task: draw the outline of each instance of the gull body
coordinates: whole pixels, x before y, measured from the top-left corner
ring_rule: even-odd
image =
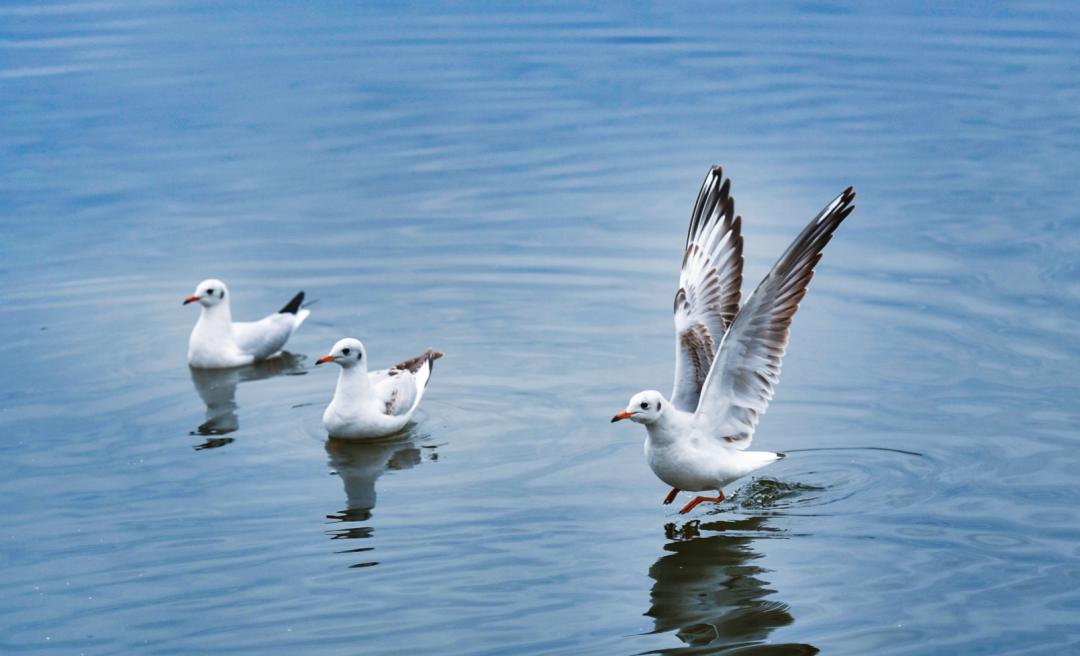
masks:
[[[786,349],[791,322],[826,245],[837,228],[853,209],[854,192],[850,187],[828,204],[804,229],[744,304],[740,305],[743,259],[742,254],[741,217],[735,216],[729,182],[718,165],[707,174],[692,213],[675,301],[676,351],[675,382],[670,401],[655,389],[638,393],[612,421],[627,419],[646,426],[645,456],[655,475],[673,488],[663,503],[671,503],[680,491],[717,491],[717,497],[697,496],[679,511],[685,514],[703,501],[724,501],[722,487],[786,456],[773,452],[748,450],[760,415],[765,412],[779,380],[781,362]]]
[[[193,294],[185,299],[184,304],[197,303],[201,306],[199,318],[190,334],[187,358],[189,366],[197,368],[217,369],[244,366],[269,358],[279,353],[293,333],[310,314],[309,310],[300,308],[305,293],[301,291],[279,311],[255,322],[233,322],[230,307],[231,295],[225,283],[215,279],[209,279],[200,283]]]
[[[654,421],[645,424],[647,432],[644,448],[647,463],[658,478],[673,488],[684,491],[697,491],[718,490],[762,467],[783,458],[783,454],[758,451],[742,451],[726,446],[709,432],[695,426],[692,413],[681,411],[664,402],[664,396],[655,390],[637,395],[661,404],[662,410]]]
[[[365,439],[383,437],[399,432],[406,427],[420,403],[429,380],[434,361],[444,355],[429,348],[425,353],[384,370],[369,372],[366,349],[358,339],[346,338],[336,343],[329,354],[319,359],[316,364],[336,362],[341,368],[333,397],[323,415],[323,424],[331,437],[347,439]]]

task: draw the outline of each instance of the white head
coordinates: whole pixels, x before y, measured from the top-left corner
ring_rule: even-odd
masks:
[[[226,285],[222,281],[215,279],[208,279],[198,284],[193,295],[187,297],[183,303],[185,305],[193,302],[197,302],[204,307],[207,308],[227,302],[228,292]]]
[[[346,338],[339,341],[334,345],[329,354],[320,358],[316,361],[316,365],[329,362],[334,362],[346,369],[359,366],[366,371],[367,366],[367,356],[366,351],[363,345],[359,340],[352,338]]]
[[[667,406],[667,402],[659,391],[649,390],[634,395],[630,400],[625,410],[617,414],[612,418],[612,422],[628,419],[637,423],[648,425],[659,420]]]

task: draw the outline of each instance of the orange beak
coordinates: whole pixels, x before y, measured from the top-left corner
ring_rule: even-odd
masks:
[[[621,420],[628,419],[632,417],[634,413],[624,411],[617,414],[611,419],[611,423],[613,423]]]
[[[334,361],[334,357],[331,355],[328,355],[321,357],[317,360],[315,364],[317,365]]]
[[[187,297],[183,302],[183,306],[184,305],[190,304],[190,303],[199,301],[200,297],[192,295],[192,296]]]

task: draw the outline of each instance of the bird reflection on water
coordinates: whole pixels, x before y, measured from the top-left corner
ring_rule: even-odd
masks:
[[[696,521],[681,525],[668,524],[665,529],[668,542],[664,547],[665,553],[649,568],[649,575],[654,581],[650,595],[651,605],[646,614],[654,619],[654,633],[673,632],[687,647],[661,650],[657,653],[702,653],[792,655],[816,654],[819,650],[811,645],[794,643],[774,644],[766,642],[772,630],[791,624],[794,620],[787,605],[775,598],[776,593],[763,578],[769,571],[755,563],[762,555],[754,548],[756,542],[779,536],[780,531],[768,525],[768,516],[747,516],[719,522],[700,523]]]
[[[438,458],[433,446],[419,446],[419,437],[406,434],[391,439],[370,441],[354,441],[329,438],[325,446],[329,458],[328,465],[343,482],[347,504],[346,509],[327,515],[327,519],[341,523],[365,522],[371,519],[377,498],[375,482],[387,470],[407,470],[419,465],[424,459],[433,460]],[[332,540],[349,539],[364,539],[372,537],[374,529],[371,525],[336,528],[328,532]],[[343,550],[338,553],[364,553],[374,550],[369,546]],[[376,565],[377,561],[368,560],[350,565],[351,569]]]
[[[234,441],[232,437],[223,437],[239,429],[238,407],[235,398],[239,383],[266,379],[281,375],[301,375],[305,373],[302,367],[304,356],[285,352],[276,357],[247,366],[227,369],[208,369],[190,368],[192,382],[206,407],[205,420],[190,435],[208,436],[207,440],[194,448],[200,450],[224,446]]]

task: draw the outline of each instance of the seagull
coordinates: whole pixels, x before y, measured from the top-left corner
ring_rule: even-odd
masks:
[[[299,308],[304,299],[304,291],[300,292],[279,311],[255,322],[233,322],[231,318],[229,290],[221,280],[209,279],[198,284],[193,295],[183,300],[183,305],[198,302],[201,306],[201,314],[190,335],[187,359],[190,366],[195,368],[216,369],[243,366],[269,358],[280,351],[294,332],[310,314],[309,310]]]
[[[389,369],[369,372],[366,350],[358,339],[346,338],[336,343],[329,354],[318,359],[316,365],[331,362],[337,363],[341,369],[333,398],[323,414],[323,424],[331,437],[351,439],[384,437],[401,431],[408,423],[419,405],[429,380],[434,361],[444,355],[430,348],[423,354],[400,363]]]
[[[629,419],[646,427],[645,455],[652,471],[672,489],[662,503],[671,504],[680,491],[717,491],[717,497],[696,496],[679,511],[683,515],[704,501],[722,503],[724,486],[786,456],[781,453],[748,450],[760,414],[764,414],[777,386],[793,316],[805,294],[823,250],[842,221],[853,211],[854,190],[849,187],[827,205],[804,229],[741,307],[742,253],[741,217],[734,215],[734,202],[720,166],[713,166],[706,177],[691,215],[674,310],[676,333],[675,381],[670,401],[657,391],[642,391],[631,398],[625,410],[612,417],[612,422]]]

